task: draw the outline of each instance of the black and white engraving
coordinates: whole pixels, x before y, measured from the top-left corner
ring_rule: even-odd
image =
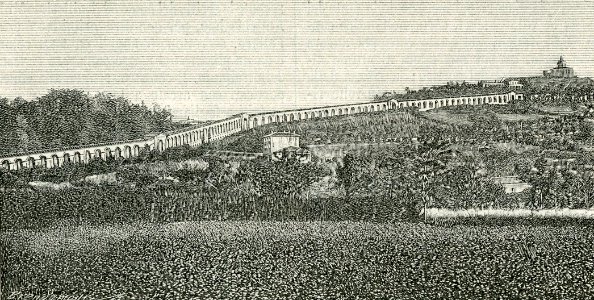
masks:
[[[594,299],[594,79],[594,1],[493,1],[327,1],[67,0],[45,1],[0,1],[0,299]]]

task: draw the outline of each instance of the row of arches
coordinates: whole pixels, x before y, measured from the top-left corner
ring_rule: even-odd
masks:
[[[466,98],[446,99],[435,99],[418,101],[414,101],[392,102],[391,108],[417,107],[422,110],[437,108],[445,106],[466,105],[498,104],[507,104],[510,100],[514,100],[514,95],[495,95],[497,96],[492,96],[470,97]]]
[[[358,113],[374,112],[388,109],[387,103],[372,103],[364,105],[350,106],[335,107],[316,110],[307,110],[288,112],[266,115],[254,116],[251,121],[252,128],[262,125],[274,123],[282,123],[298,121],[319,118],[347,115]]]
[[[198,128],[191,131],[184,132],[168,136],[165,142],[167,147],[177,147],[183,145],[197,145],[232,134],[232,133],[239,132],[242,128],[241,120],[237,118],[236,119],[228,120],[220,123]],[[162,151],[162,147],[158,145],[158,149]]]
[[[416,100],[398,102],[393,100],[386,103],[378,102],[352,105],[328,107],[250,116],[246,114],[205,126],[191,129],[185,132],[158,136],[153,142],[147,141],[143,148],[153,148],[163,152],[166,148],[187,145],[194,146],[216,140],[248,128],[266,124],[298,121],[310,119],[321,118],[371,112],[415,106],[423,110],[431,109],[446,106],[457,105],[506,104],[515,99],[522,100],[522,95],[513,93],[508,94],[444,99]],[[2,167],[10,169],[20,169],[24,167],[34,167],[38,165],[48,167],[60,166],[69,163],[87,163],[93,158],[106,159],[110,157],[117,159],[138,156],[142,148],[139,144],[120,146],[110,146],[103,149],[97,148],[72,152],[56,153],[48,156],[42,155],[34,155],[27,157],[10,158],[0,159]]]
[[[107,147],[103,149],[91,149],[72,152],[57,153],[51,154],[44,154],[37,156],[31,156],[24,158],[17,158],[13,160],[7,159],[2,159],[1,166],[6,169],[10,169],[19,170],[25,168],[43,167],[46,168],[59,167],[68,164],[76,164],[87,163],[94,159],[100,159],[104,160],[111,159],[130,159],[128,158],[139,156],[142,151],[150,151],[150,145],[145,143],[144,147],[140,147],[140,145],[128,145],[120,147],[111,148]]]

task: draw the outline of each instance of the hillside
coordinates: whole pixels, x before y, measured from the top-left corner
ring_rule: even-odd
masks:
[[[376,112],[301,121],[297,122],[264,125],[232,136],[223,140],[204,146],[222,150],[245,152],[262,152],[262,137],[273,132],[294,132],[301,135],[300,141],[302,145],[310,145],[332,143],[364,143],[397,140],[408,140],[419,135],[422,130],[433,130],[437,131],[448,128],[445,124],[419,117],[418,113],[411,111],[382,111]]]
[[[578,77],[570,78],[548,78],[538,76],[540,77],[530,77],[514,78],[524,85],[524,89],[528,92],[533,91],[572,91],[580,89],[590,89],[594,88],[594,81],[590,78],[582,78]]]

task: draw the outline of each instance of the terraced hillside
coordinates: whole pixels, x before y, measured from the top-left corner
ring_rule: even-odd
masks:
[[[285,123],[264,125],[236,135],[215,143],[211,147],[224,150],[246,152],[262,152],[262,137],[272,132],[294,132],[301,135],[300,142],[304,145],[310,145],[330,143],[359,143],[398,140],[407,140],[419,136],[420,132],[429,128],[436,130],[447,129],[448,125],[444,123],[424,118],[414,111],[383,111],[354,115],[338,116],[321,119],[315,119]]]

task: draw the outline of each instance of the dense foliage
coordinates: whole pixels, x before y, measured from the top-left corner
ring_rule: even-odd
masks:
[[[516,226],[494,227],[470,226],[436,227],[419,224],[390,224],[306,222],[261,223],[257,222],[204,222],[142,227],[64,229],[44,232],[17,232],[2,235],[2,293],[79,295],[91,298],[228,299],[387,299],[587,299],[594,294],[594,264],[591,259],[594,248],[594,231],[587,227],[534,227]]]
[[[21,151],[33,151],[41,149],[55,148],[143,138],[146,134],[165,131],[174,128],[169,111],[157,108],[149,109],[143,104],[132,104],[125,98],[103,93],[90,95],[80,90],[62,89],[51,89],[48,93],[32,101],[26,101],[20,97],[10,101],[5,98],[0,98],[0,156]]]

